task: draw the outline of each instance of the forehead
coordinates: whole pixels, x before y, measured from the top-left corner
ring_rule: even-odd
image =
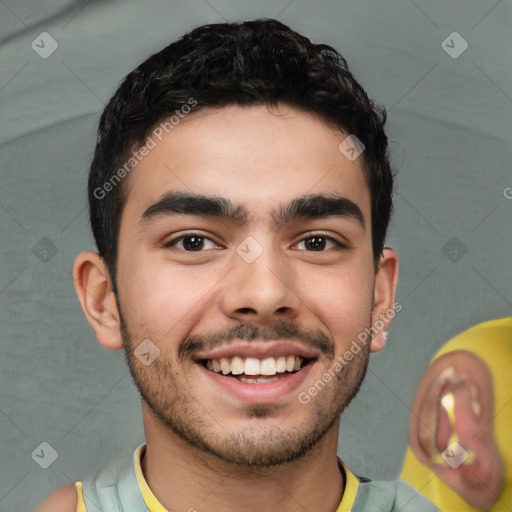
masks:
[[[237,204],[243,204],[252,218],[264,217],[268,212],[275,211],[276,206],[307,194],[334,194],[348,198],[359,206],[365,219],[370,220],[370,198],[363,172],[364,162],[362,156],[353,161],[348,160],[337,147],[349,135],[336,130],[319,116],[285,105],[270,108],[264,105],[242,107],[234,105],[220,108],[204,108],[186,115],[166,133],[157,137],[150,133],[152,147],[129,174],[126,190],[126,199],[123,218],[135,220],[164,194],[170,191],[179,191],[227,198]]]

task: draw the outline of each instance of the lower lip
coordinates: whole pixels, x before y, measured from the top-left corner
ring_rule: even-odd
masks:
[[[257,383],[253,384],[240,381],[235,378],[222,375],[207,369],[200,363],[198,363],[199,368],[214,384],[218,385],[225,391],[241,401],[260,404],[277,402],[298,389],[306,377],[315,361],[311,361],[298,372],[289,375],[278,380],[266,383]]]

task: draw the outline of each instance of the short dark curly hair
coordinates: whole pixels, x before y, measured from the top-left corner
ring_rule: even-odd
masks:
[[[99,124],[97,142],[88,181],[91,228],[100,254],[105,261],[115,288],[117,256],[121,214],[126,200],[126,180],[120,180],[131,169],[125,165],[135,150],[143,145],[151,131],[166,118],[180,112],[194,98],[194,111],[203,107],[235,105],[247,106],[262,104],[273,106],[282,103],[317,114],[342,132],[355,135],[364,145],[364,172],[371,199],[372,246],[376,270],[381,255],[392,210],[393,178],[389,162],[388,141],[384,131],[386,110],[376,106],[350,72],[345,59],[333,48],[325,44],[316,44],[277,20],[259,19],[240,23],[223,23],[200,26],[152,56],[128,74],[105,108]]]

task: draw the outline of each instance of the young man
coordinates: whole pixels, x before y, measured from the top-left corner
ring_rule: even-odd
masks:
[[[371,354],[385,348],[385,330],[394,316],[398,261],[395,251],[383,247],[392,206],[392,179],[384,130],[385,111],[378,111],[348,70],[345,60],[330,46],[313,43],[274,19],[200,27],[151,57],[126,77],[103,113],[89,183],[91,224],[99,251],[82,253],[75,262],[74,279],[81,306],[101,345],[111,349],[124,348],[130,370],[141,396],[146,441],[128,460],[56,492],[38,509],[42,511],[262,511],[428,511],[436,509],[403,481],[377,482],[355,477],[336,456],[340,414],[358,392]]]

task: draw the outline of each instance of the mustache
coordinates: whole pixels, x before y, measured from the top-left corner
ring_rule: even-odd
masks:
[[[320,330],[304,328],[291,322],[283,321],[277,321],[271,326],[258,326],[254,325],[249,322],[244,322],[228,328],[212,331],[208,331],[202,335],[193,335],[185,338],[178,351],[178,358],[181,359],[189,356],[195,352],[215,349],[220,346],[223,346],[235,340],[241,340],[250,342],[256,340],[271,341],[281,339],[288,339],[300,341],[305,345],[316,349],[326,356],[334,357],[334,344],[333,340]]]

